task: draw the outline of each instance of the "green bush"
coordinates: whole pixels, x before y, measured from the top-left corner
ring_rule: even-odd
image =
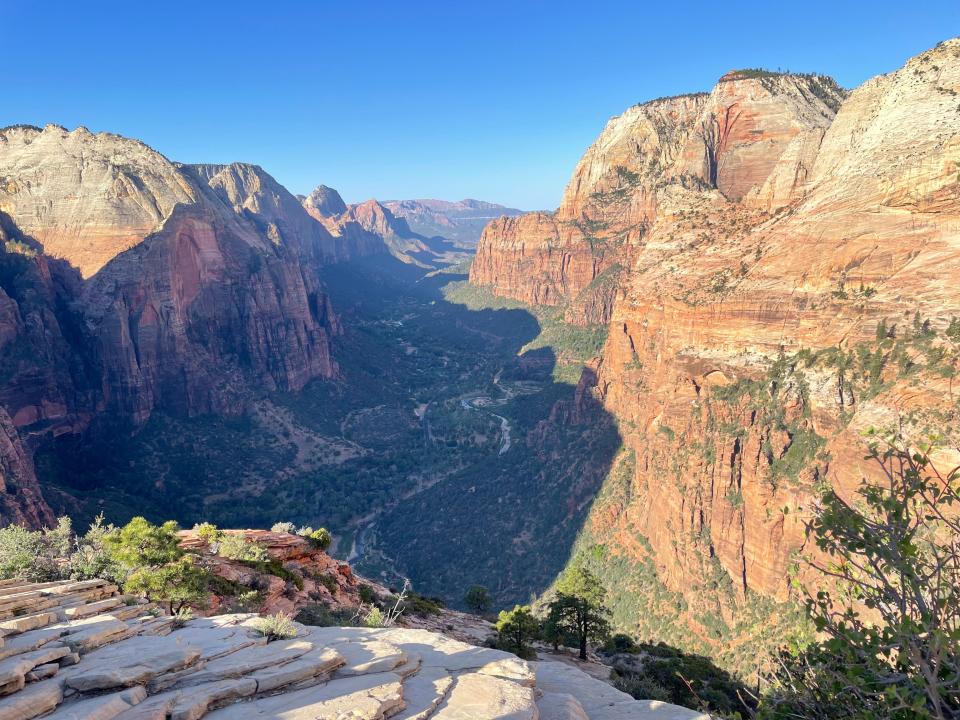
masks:
[[[511,610],[504,610],[500,612],[495,627],[497,634],[496,644],[498,648],[506,650],[526,659],[532,659],[537,653],[527,644],[538,637],[539,629],[539,623],[532,613],[529,605],[517,605]]]
[[[217,546],[217,554],[232,560],[251,562],[267,562],[270,557],[266,550],[254,542],[247,541],[241,534],[226,533],[221,536]]]
[[[353,626],[357,624],[357,614],[355,610],[344,608],[332,610],[327,606],[322,604],[310,604],[300,608],[295,618],[296,622],[306,625],[322,627],[343,626]]]
[[[268,642],[283,639],[289,639],[297,636],[297,629],[290,617],[284,613],[280,612],[275,614],[264,616],[256,619],[252,625],[258,633],[267,638]]]

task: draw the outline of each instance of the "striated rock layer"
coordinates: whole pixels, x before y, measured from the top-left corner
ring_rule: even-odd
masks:
[[[797,145],[815,143],[832,119],[843,93],[830,79],[820,76],[774,75],[759,77],[733,73],[723,77],[712,92],[661,99],[638,105],[612,119],[578,164],[556,213],[536,213],[493,221],[484,231],[470,275],[473,284],[491,286],[495,293],[532,303],[587,305],[589,312],[575,309],[567,317],[574,322],[607,322],[620,284],[616,279],[623,268],[629,268],[638,252],[648,244],[652,225],[676,209],[669,195],[674,187],[704,193],[716,188],[718,197],[736,200],[765,182],[782,155]]]
[[[956,38],[912,59],[899,71],[869,81],[846,96],[825,79],[746,72],[726,75],[709,95],[656,100],[613,119],[576,169],[557,214],[498,221],[487,227],[470,280],[531,303],[572,303],[615,263],[621,265],[610,301],[589,317],[573,311],[574,321],[611,320],[594,391],[618,420],[625,446],[626,481],[597,500],[586,531],[616,557],[655,565],[658,581],[682,597],[690,634],[716,638],[718,622],[733,628],[739,608],[758,594],[783,600],[790,595],[789,570],[794,554],[805,549],[805,524],[819,483],[830,482],[844,494],[878,469],[865,458],[864,431],[902,425],[910,437],[922,437],[929,428],[948,433],[941,459],[947,469],[959,463],[953,378],[960,355],[955,317],[960,317],[960,44]]]
[[[708,716],[661,702],[638,701],[575,668],[555,662],[528,663],[506,652],[469,645],[428,631],[402,628],[309,627],[292,622],[291,636],[269,640],[256,630],[260,619],[250,614],[229,614],[183,621],[155,614],[155,607],[119,594],[116,587],[102,581],[27,584],[15,580],[0,582],[0,719],[27,720],[34,718],[108,720],[230,718],[353,718],[357,720],[412,719],[536,720],[542,717],[671,720],[694,720]]]

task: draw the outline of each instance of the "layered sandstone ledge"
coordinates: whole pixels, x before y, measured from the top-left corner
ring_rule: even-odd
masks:
[[[294,624],[296,636],[269,641],[256,631],[257,615],[224,615],[181,622],[158,614],[150,604],[120,594],[115,586],[101,580],[31,584],[14,581],[0,583],[0,720],[27,720],[38,717],[78,720],[174,720],[268,718],[295,720],[326,718],[421,720],[479,720],[498,718],[517,720],[616,720],[620,719],[693,720],[707,717],[683,708],[652,701],[637,701],[575,668],[556,662],[527,663],[508,653],[469,645],[428,631],[408,629],[322,628]]]

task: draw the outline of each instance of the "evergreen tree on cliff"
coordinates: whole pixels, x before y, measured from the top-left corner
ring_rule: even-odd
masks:
[[[610,626],[608,618],[611,612],[605,605],[606,591],[599,579],[588,570],[580,565],[575,565],[565,570],[556,584],[556,598],[549,603],[549,612],[548,623],[566,631],[577,638],[579,647],[579,657],[585,660],[587,656],[587,646],[589,641],[597,643],[603,642],[609,634]]]

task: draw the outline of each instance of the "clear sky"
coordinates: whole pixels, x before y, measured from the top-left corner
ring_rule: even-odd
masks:
[[[960,0],[787,2],[641,2],[501,0],[422,2],[316,1],[312,2],[180,0],[105,2],[0,0],[0,49],[4,66],[0,88],[0,126],[16,123],[78,125],[139,138],[172,159],[185,162],[249,161],[259,164],[295,193],[305,193],[320,182],[338,188],[348,201],[418,197],[481,198],[527,209],[554,208],[577,160],[611,116],[636,103],[657,96],[709,89],[724,71],[742,66],[830,73],[846,88],[899,67],[908,57],[960,32]]]

